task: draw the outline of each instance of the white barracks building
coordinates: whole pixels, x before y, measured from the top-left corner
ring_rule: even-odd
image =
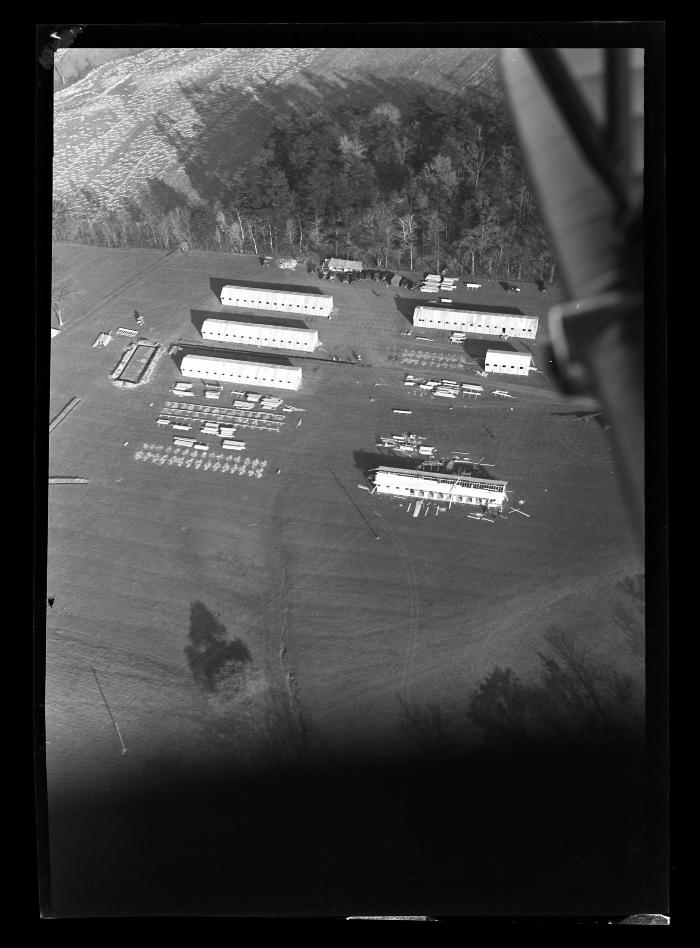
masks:
[[[262,363],[193,354],[188,354],[183,357],[180,369],[183,377],[211,380],[239,384],[243,384],[247,387],[265,387],[292,390],[298,390],[302,382],[302,368],[266,363]]]
[[[377,493],[411,499],[437,500],[442,502],[501,508],[506,500],[506,481],[484,479],[475,477],[422,471],[405,470],[387,467],[378,467],[375,472],[374,483]]]
[[[319,345],[318,331],[309,329],[276,325],[253,324],[212,318],[206,318],[202,325],[201,334],[204,339],[214,341],[308,352],[313,352]]]
[[[517,308],[508,308],[501,310],[488,310],[475,307],[467,309],[447,307],[441,308],[426,306],[417,306],[413,315],[413,326],[477,334],[504,335],[520,338],[535,339],[538,327],[538,317],[528,317]]]
[[[485,358],[485,371],[489,373],[519,375],[528,375],[531,368],[531,356],[529,353],[501,351],[488,349],[486,353]]]
[[[256,309],[261,310],[324,316],[329,317],[333,306],[333,298],[322,294],[316,295],[285,291],[277,291],[233,285],[227,285],[222,288],[220,297],[222,305]]]

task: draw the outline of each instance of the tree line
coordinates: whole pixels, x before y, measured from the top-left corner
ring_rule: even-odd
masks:
[[[402,109],[390,103],[342,108],[329,115],[308,109],[277,117],[266,143],[246,163],[220,176],[216,200],[194,202],[156,180],[141,194],[108,206],[96,192],[85,186],[68,199],[54,200],[53,237],[55,241],[77,241],[111,247],[143,246],[304,257],[316,261],[327,256],[361,259],[369,265],[392,268],[439,270],[517,280],[554,279],[554,264],[505,105],[499,97],[472,90],[439,98],[423,96]]]

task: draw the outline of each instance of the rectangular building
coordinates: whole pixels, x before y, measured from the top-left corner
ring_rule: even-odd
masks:
[[[361,271],[364,267],[363,261],[355,260],[335,258],[330,258],[325,261],[324,265],[331,271],[336,272],[354,272]]]
[[[255,324],[211,318],[206,318],[201,327],[202,338],[214,341],[308,352],[313,352],[319,345],[318,331],[310,329],[276,325]]]
[[[414,326],[477,334],[483,334],[532,339],[536,337],[538,326],[538,317],[529,317],[516,308],[509,308],[501,310],[487,310],[476,307],[462,308],[439,308],[427,306],[417,306],[413,315]]]
[[[329,316],[333,306],[333,298],[322,294],[316,295],[290,291],[280,291],[233,285],[227,285],[222,288],[221,295],[221,305],[263,310],[312,315]]]
[[[302,384],[302,369],[297,367],[247,361],[193,354],[188,354],[183,357],[181,365],[181,372],[183,376],[191,378],[208,379],[229,383],[252,385],[263,387],[297,390]]]
[[[440,472],[415,471],[386,467],[378,467],[374,476],[374,485],[378,493],[409,499],[433,500],[441,502],[500,508],[507,499],[506,494],[507,482],[459,475],[451,475]]]
[[[485,371],[498,374],[523,375],[527,376],[531,367],[531,355],[528,353],[493,350],[489,349],[486,353],[485,360]]]

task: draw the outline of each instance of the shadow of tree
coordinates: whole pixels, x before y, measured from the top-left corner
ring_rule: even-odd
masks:
[[[196,601],[191,604],[189,637],[190,643],[184,651],[195,680],[207,690],[216,691],[226,679],[240,672],[251,660],[250,651],[241,639],[228,640],[226,628],[212,612],[200,601]]]
[[[206,202],[226,201],[227,190],[241,165],[264,146],[278,118],[307,110],[316,113],[346,109],[351,111],[381,102],[390,103],[410,112],[429,104],[438,114],[444,106],[445,90],[436,88],[433,82],[404,75],[383,75],[362,68],[346,75],[333,69],[324,75],[301,68],[291,82],[262,84],[252,92],[244,92],[237,84],[223,83],[214,88],[180,81],[179,90],[195,117],[194,134],[186,135],[179,130],[175,121],[166,113],[159,113],[154,120],[154,131],[175,150],[178,161],[199,197]],[[476,116],[482,102],[501,97],[500,86],[489,88],[463,87],[458,94],[454,84],[448,95],[468,96]]]
[[[555,741],[581,743],[596,747],[608,747],[626,737],[639,737],[643,730],[643,706],[636,682],[632,677],[605,666],[590,656],[586,643],[581,643],[573,633],[552,626],[544,637],[549,650],[538,653],[541,664],[539,679],[533,683],[524,684],[510,668],[495,668],[480,684],[470,701],[467,713],[472,722],[482,730],[487,740],[517,745]]]

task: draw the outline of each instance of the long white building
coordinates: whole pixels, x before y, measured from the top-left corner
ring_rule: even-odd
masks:
[[[489,349],[486,353],[485,360],[485,371],[488,373],[518,375],[528,375],[531,367],[531,355],[528,353],[493,350]]]
[[[507,481],[485,479],[462,475],[450,475],[439,472],[416,471],[385,467],[378,467],[375,472],[374,483],[377,493],[411,499],[437,500],[442,502],[501,508],[506,499]]]
[[[201,331],[202,337],[207,340],[257,346],[264,346],[272,348],[313,352],[319,345],[318,331],[312,329],[275,325],[253,324],[212,318],[208,318],[203,321]]]
[[[321,294],[317,295],[288,291],[277,291],[233,285],[227,285],[222,288],[220,300],[222,305],[263,310],[312,315],[329,316],[333,306],[333,297]]]
[[[476,307],[465,308],[417,306],[413,315],[414,326],[477,334],[504,335],[521,338],[535,339],[538,327],[538,317],[529,317],[516,308],[509,308],[499,311],[480,309]]]
[[[302,382],[302,368],[296,367],[193,354],[188,354],[183,357],[181,365],[181,372],[184,377],[212,380],[237,384],[243,384],[247,387],[263,387],[298,390]]]

